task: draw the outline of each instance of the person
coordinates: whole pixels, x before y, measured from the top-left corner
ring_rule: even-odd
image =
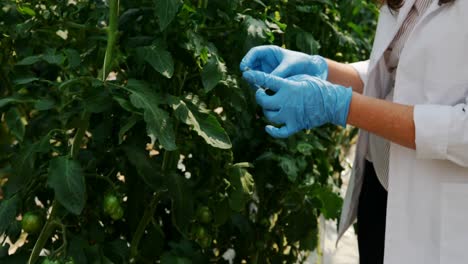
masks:
[[[360,263],[384,264],[455,264],[468,262],[468,201],[468,58],[468,15],[468,0],[387,0],[382,3],[374,44],[369,61],[348,64],[340,63],[315,55],[308,55],[274,46],[255,47],[246,54],[240,65],[244,79],[256,88],[256,101],[263,109],[264,115],[273,125],[266,126],[266,132],[275,138],[286,138],[301,130],[315,128],[328,123],[342,126],[353,125],[360,129],[353,172],[345,199],[339,224],[339,237],[357,220]],[[275,94],[267,94],[267,88]]]

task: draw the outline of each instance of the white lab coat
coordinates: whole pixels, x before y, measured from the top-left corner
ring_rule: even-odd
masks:
[[[415,27],[402,52],[397,72],[394,94],[394,102],[403,104],[415,105],[414,116],[416,131],[416,151],[392,143],[390,150],[389,187],[385,248],[385,264],[468,264],[468,54],[468,0],[457,0],[452,4],[438,6],[438,0],[434,1]],[[388,81],[388,74],[383,74],[385,67],[382,56],[408,14],[415,0],[407,0],[398,14],[392,14],[386,6],[382,7],[373,49],[370,60],[353,65],[359,73],[365,84],[365,89],[370,89],[372,96],[378,97]],[[368,132],[362,131],[359,138],[353,176],[350,182],[343,207],[339,231],[340,237],[356,218],[358,200],[362,182],[363,165],[368,143]]]

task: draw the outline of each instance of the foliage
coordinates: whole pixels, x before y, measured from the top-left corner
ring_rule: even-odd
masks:
[[[243,56],[252,46],[271,43],[309,53],[317,53],[342,61],[358,61],[368,56],[377,14],[375,5],[365,1],[297,0],[248,1],[234,0],[111,0],[107,1],[69,0],[4,1],[0,2],[0,232],[16,242],[21,233],[20,216],[32,212],[45,217],[41,234],[28,234],[27,242],[12,255],[8,255],[9,244],[1,243],[0,258],[2,263],[34,263],[42,258],[38,255],[44,247],[50,263],[155,263],[224,263],[223,253],[230,249],[235,249],[235,262],[262,263],[291,263],[303,260],[306,251],[316,248],[317,232],[316,218],[321,214],[328,218],[336,218],[342,203],[336,191],[340,184],[342,148],[348,146],[355,131],[327,127],[305,132],[287,140],[277,140],[267,137],[263,129],[265,122],[255,105],[251,90],[239,78],[238,64]]]

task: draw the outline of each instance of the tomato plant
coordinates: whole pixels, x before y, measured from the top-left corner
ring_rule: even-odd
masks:
[[[349,146],[356,131],[328,126],[299,134],[286,140],[271,139],[264,132],[265,121],[255,104],[252,91],[240,78],[238,66],[243,55],[254,45],[274,44],[309,53],[317,53],[342,61],[355,61],[368,57],[378,8],[369,1],[290,0],[254,1],[230,0],[107,0],[39,0],[35,1],[5,0],[0,3],[0,232],[0,259],[2,263],[173,263],[228,263],[225,252],[235,252],[235,263],[294,263],[303,261],[309,251],[316,247],[318,215],[336,219],[342,202],[337,192],[341,182],[343,148]],[[22,237],[19,216],[29,219],[27,212],[42,212],[41,232],[28,236],[23,246],[10,250],[6,238],[13,242]]]

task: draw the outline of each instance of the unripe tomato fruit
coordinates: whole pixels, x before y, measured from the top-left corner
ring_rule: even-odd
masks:
[[[103,209],[106,214],[111,215],[117,212],[118,209],[121,208],[119,199],[115,195],[109,194],[104,197],[103,204]]]
[[[199,222],[202,223],[207,224],[211,222],[212,220],[212,214],[210,208],[206,206],[202,206],[197,209],[196,215]]]
[[[207,248],[211,246],[212,240],[211,236],[210,235],[206,235],[206,236],[197,240],[199,244],[202,248]]]
[[[207,235],[207,231],[204,227],[200,226],[197,226],[194,233],[196,238],[198,239],[202,239],[206,237]]]
[[[119,204],[119,207],[112,213],[110,215],[111,218],[116,221],[116,220],[120,220],[123,217],[124,213],[123,209]]]
[[[59,261],[55,260],[51,260],[47,258],[43,260],[42,264],[59,264]]]
[[[32,234],[37,233],[41,230],[42,226],[42,221],[41,217],[31,212],[26,212],[28,213],[24,214],[21,222],[22,228],[25,232]]]

